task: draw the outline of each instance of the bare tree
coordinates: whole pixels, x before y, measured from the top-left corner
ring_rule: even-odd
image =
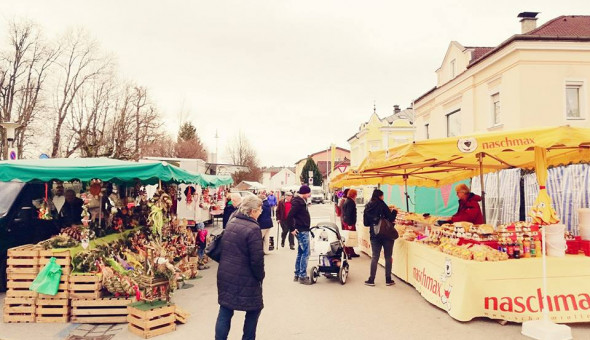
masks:
[[[155,143],[161,135],[159,131],[161,124],[159,114],[155,106],[151,104],[148,95],[147,89],[139,86],[127,85],[124,90],[118,101],[115,118],[114,116],[111,133],[111,140],[113,144],[112,151],[112,157],[122,159],[140,159],[144,154],[143,150]]]
[[[244,180],[260,181],[262,176],[262,171],[259,165],[256,153],[250,144],[243,132],[240,131],[233,141],[227,145],[227,151],[233,164],[238,165],[246,166],[250,169],[247,171],[241,171],[234,174],[233,177],[235,183],[239,183]]]
[[[96,42],[90,39],[89,35],[84,30],[76,30],[67,33],[63,41],[63,54],[57,61],[60,71],[55,99],[55,125],[53,134],[52,149],[52,157],[59,157],[61,150],[62,132],[62,128],[67,116],[71,113],[74,101],[84,85],[96,78],[103,73],[107,71],[111,64],[110,60],[104,56],[100,56]]]
[[[111,155],[112,151],[108,144],[108,130],[106,132],[107,122],[110,117],[114,116],[114,112],[116,91],[113,77],[110,73],[106,74],[94,79],[81,89],[72,106],[72,113],[67,121],[67,127],[70,132],[70,137],[67,142],[65,156],[68,157],[78,150],[82,157],[99,157]]]
[[[177,157],[176,148],[175,150],[176,144],[170,135],[162,133],[157,137],[153,143],[145,145],[142,149],[142,157],[152,156],[157,157]]]
[[[29,127],[39,110],[43,88],[49,69],[59,55],[61,49],[52,47],[42,38],[38,26],[29,21],[11,21],[9,25],[9,33],[10,49],[2,53],[0,57],[0,121],[4,122],[11,121],[18,122],[20,126],[16,131],[16,143],[18,154],[22,156],[29,134]],[[7,157],[6,137],[2,129],[0,142],[0,146],[3,151],[3,158]]]

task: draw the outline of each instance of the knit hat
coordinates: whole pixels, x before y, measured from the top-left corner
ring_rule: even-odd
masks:
[[[306,185],[302,185],[299,190],[298,193],[301,194],[307,194],[311,192],[311,189]]]

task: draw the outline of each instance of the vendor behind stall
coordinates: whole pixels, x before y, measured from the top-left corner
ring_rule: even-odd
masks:
[[[459,200],[459,207],[457,213],[452,216],[452,222],[470,222],[474,224],[483,224],[484,222],[480,206],[479,205],[479,201],[481,201],[481,197],[471,192],[468,186],[462,183],[455,187],[456,193]]]
[[[59,215],[59,219],[61,224],[65,227],[70,226],[76,224],[81,224],[81,216],[83,203],[82,199],[77,198],[74,190],[70,189],[65,192],[65,201]]]

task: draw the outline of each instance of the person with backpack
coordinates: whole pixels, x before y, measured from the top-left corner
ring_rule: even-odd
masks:
[[[384,201],[384,192],[376,188],[373,193],[370,201],[365,207],[363,215],[363,221],[365,226],[370,228],[370,239],[372,251],[372,257],[370,269],[370,275],[367,281],[365,281],[365,285],[370,286],[375,286],[375,279],[378,262],[380,257],[381,249],[383,248],[385,260],[385,277],[387,287],[396,284],[392,279],[392,256],[395,236],[384,236],[383,233],[376,233],[375,227],[380,224],[381,218],[394,224],[397,214],[396,210],[391,211]]]

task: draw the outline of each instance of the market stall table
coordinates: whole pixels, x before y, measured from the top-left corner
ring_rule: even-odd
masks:
[[[541,258],[530,258],[493,262],[481,262],[463,259],[445,254],[424,244],[397,239],[395,243],[393,257],[393,274],[410,284],[429,302],[442,309],[447,311],[450,316],[459,321],[467,321],[480,317],[517,322],[539,319],[543,316],[539,311],[541,304],[548,308],[551,320],[557,323],[590,322],[590,257],[579,255],[567,255],[563,257],[548,257],[547,294],[541,293],[542,277]]]

